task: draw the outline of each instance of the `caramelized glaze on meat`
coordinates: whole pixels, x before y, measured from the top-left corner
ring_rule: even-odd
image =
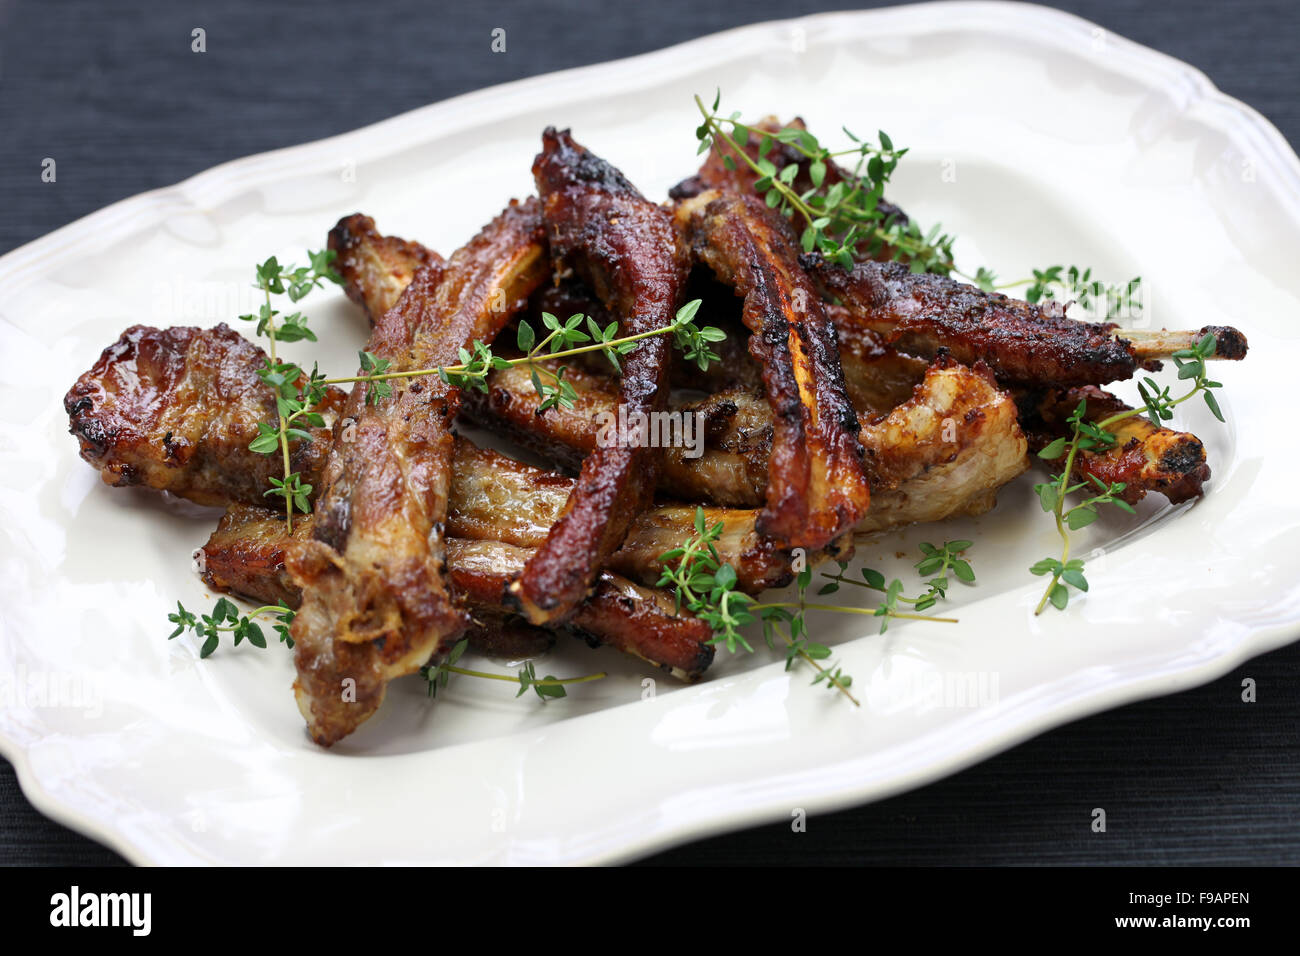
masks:
[[[674,403],[671,409],[684,415],[701,414],[698,435],[704,446],[698,457],[685,445],[663,448],[658,488],[664,494],[684,500],[738,507],[761,506],[767,485],[772,432],[771,410],[762,394],[745,389],[729,389],[697,402]],[[597,446],[602,427],[618,409],[616,381],[605,375],[570,368],[566,377],[576,392],[572,408],[557,406],[538,413],[541,402],[524,367],[497,370],[489,376],[487,392],[467,395],[462,411],[466,418],[486,429],[508,437],[562,467],[575,470]]]
[[[288,530],[264,497],[283,462],[246,447],[276,412],[272,394],[257,377],[266,355],[228,328],[129,329],[68,392],[64,403],[83,455],[111,485],[143,485],[228,509],[204,550],[203,579],[215,589],[297,606],[294,692],[313,739],[326,747],[350,733],[380,706],[388,681],[436,660],[463,634],[483,653],[530,657],[550,647],[558,630],[570,630],[693,680],[712,662],[711,628],[658,587],[665,553],[692,536],[696,506],[654,502],[654,490],[705,503],[703,520],[722,529],[714,548],[748,594],[792,583],[794,547],[809,563],[850,557],[853,536],[990,509],[997,489],[1027,468],[1027,452],[1069,432],[1068,416],[1082,399],[1092,422],[1130,409],[1092,384],[1122,379],[1215,333],[1218,358],[1244,358],[1247,340],[1231,327],[1122,332],[938,277],[912,274],[878,238],[863,240],[849,272],[800,251],[791,223],[754,195],[755,175],[726,148],[712,149],[698,175],[674,188],[675,214],[646,200],[620,172],[561,133],[548,128],[533,171],[541,198],[512,205],[448,261],[417,243],[384,236],[361,213],[343,218],[329,234],[347,293],[371,318],[370,350],[400,372],[453,364],[474,340],[489,342],[516,317],[582,312],[629,335],[664,328],[687,297],[704,300],[699,321],[733,330],[714,369],[697,370],[672,357],[667,336],[645,339],[624,361],[620,380],[593,354],[569,365],[576,405],[542,413],[528,368],[495,369],[487,393],[464,403],[471,416],[579,472],[576,478],[529,466],[456,437],[451,426],[465,396],[436,374],[394,379],[388,397],[329,389],[319,409],[327,424],[291,446],[291,467],[316,489],[315,511]],[[1074,477],[1124,483],[1127,501],[1157,490],[1175,502],[1199,495],[1210,472],[1199,440],[1133,416],[1112,426],[1116,447],[1079,454]],[[703,421],[704,454],[603,440],[597,417],[605,413],[651,414],[668,409]],[[761,150],[801,191],[812,187],[808,158],[787,142]],[[771,118],[755,125],[740,150],[751,158],[780,126]],[[841,183],[853,175],[830,162],[825,182]],[[880,200],[887,221],[907,222],[900,210]]]
[[[679,307],[686,271],[667,212],[645,199],[620,172],[576,143],[566,131],[546,130],[533,169],[542,203],[552,255],[564,267],[572,267],[620,322],[625,335],[660,329],[672,322]],[[605,559],[619,547],[634,517],[651,502],[658,475],[659,451],[620,440],[595,448],[585,460],[565,510],[509,592],[523,614],[535,624],[560,618],[578,605],[594,581]],[[644,339],[624,358],[619,400],[630,416],[662,411],[666,402],[669,342],[663,335]]]
[[[533,549],[541,545],[563,510],[575,483],[573,478],[525,464],[457,437],[454,441],[446,525],[449,535],[470,539],[496,540]],[[711,524],[722,521],[727,529],[717,546],[721,556],[738,570],[740,588],[752,593],[788,580],[790,557],[774,550],[754,531],[755,510],[708,509]],[[693,532],[693,510],[655,506],[638,516],[622,547],[608,559],[607,566],[650,586],[659,578],[659,556],[676,545],[665,544],[666,536],[684,540]],[[204,470],[205,504],[219,506],[248,505],[256,515],[266,503],[242,495],[249,460],[243,455],[230,454],[219,437],[226,432],[210,429],[202,433],[190,450],[195,459],[209,462]],[[255,374],[265,353],[252,344],[238,374],[231,370],[229,386],[242,376],[252,398],[226,408],[224,427],[255,434],[256,416],[264,411],[257,392],[271,393]],[[144,376],[132,379],[119,374],[120,389],[114,394],[120,411],[132,410],[121,424],[138,429],[134,415],[147,404],[175,405],[175,397],[165,384]],[[225,575],[225,583],[208,582],[247,595],[277,597],[238,585],[238,574],[249,573],[266,587],[265,569],[260,566],[262,546],[241,557],[234,539],[220,550],[229,563],[218,572]],[[160,472],[168,481],[154,484],[161,490],[187,492],[188,475],[180,468]],[[277,555],[276,568],[285,578],[275,587],[278,596],[292,595],[295,606],[301,592],[287,578]],[[335,438],[321,428],[313,446],[317,458],[325,458]],[[293,537],[304,542],[312,539],[310,519],[299,516],[294,522]],[[339,405],[345,395],[333,388],[327,398],[328,407]],[[584,448],[592,442],[589,434],[577,439]],[[611,386],[607,408],[618,400]],[[191,347],[186,355],[201,355],[204,350]],[[198,335],[220,337],[216,329]],[[585,451],[572,453],[580,463]],[[279,461],[273,456],[257,456],[261,459]],[[178,387],[184,372],[173,383]]]
[[[827,315],[835,326],[847,394],[862,417],[884,414],[908,398],[925,371],[928,361],[898,352],[881,335],[857,321],[842,306],[824,304]],[[717,281],[708,268],[698,267],[690,274],[684,300],[702,300],[697,323],[722,328],[728,338],[711,346],[720,358],[703,371],[673,350],[669,379],[673,388],[703,391],[712,395],[740,387],[762,388],[761,368],[748,351],[749,332],[741,322],[741,305],[731,288]],[[415,254],[397,255],[393,250],[424,250],[419,244],[375,232],[372,219],[359,215],[344,219],[331,235],[331,243],[343,248],[336,235],[345,224],[362,222],[347,229],[347,244],[353,261],[393,263],[382,281],[364,281],[366,271],[344,265],[345,290],[370,315],[383,314],[407,282]],[[518,407],[512,412],[503,404],[522,392],[513,383],[528,378],[527,370],[513,369],[494,372],[491,379],[505,383],[486,395],[475,390],[464,397],[465,412],[475,421],[503,425],[514,440],[560,462],[563,447],[572,452],[577,444],[555,444],[531,427],[530,415]],[[529,318],[538,328],[543,311],[564,318],[577,314],[592,317],[603,329],[612,319],[602,302],[575,276],[540,288],[529,307]],[[592,389],[617,395],[617,383],[608,380],[609,364],[606,359],[594,354],[588,358],[578,357],[567,363],[580,396]],[[565,466],[577,469],[590,448],[584,448],[582,454],[563,458]],[[719,504],[733,503],[722,497],[714,499]],[[533,412],[541,399],[531,402]]]
[[[1106,484],[1121,482],[1126,485],[1120,496],[1132,505],[1151,492],[1159,493],[1175,504],[1200,496],[1211,473],[1202,442],[1192,434],[1153,425],[1144,413],[1121,420],[1106,429],[1117,438],[1116,444],[1106,449],[1083,450],[1076,458],[1073,473],[1077,480],[1086,480],[1090,475]],[[1058,437],[1069,437],[1072,431],[1067,421],[1082,400],[1086,400],[1085,420],[1097,423],[1111,416],[1131,410],[1129,406],[1113,395],[1094,386],[1065,390],[1049,390],[1040,395],[1029,395],[1022,399],[1022,417],[1032,450],[1040,451]],[[1051,463],[1059,468],[1064,455]]]
[[[522,365],[490,372],[486,391],[465,392],[461,412],[466,419],[541,455],[556,464],[576,472],[597,447],[598,416],[616,412],[619,400],[617,380],[608,375],[570,366],[564,377],[576,393],[571,408],[558,406],[539,412],[543,400],[534,388],[529,370]],[[558,370],[560,362],[546,361],[541,366],[551,372]]]
[[[294,524],[292,534],[287,530],[283,515],[260,506],[235,503],[230,505],[202,549],[201,577],[207,585],[217,591],[238,595],[267,605],[284,604],[291,608],[299,607],[303,593],[285,567],[285,554],[295,543],[310,540],[313,531],[311,515],[304,516]]]
[[[669,379],[672,389],[690,389],[707,392],[744,385],[761,386],[761,369],[749,354],[746,344],[749,336],[740,319],[740,304],[730,288],[716,281],[707,269],[695,268],[689,275],[683,301],[701,300],[696,323],[715,327],[725,332],[728,338],[711,344],[711,350],[719,357],[704,369],[699,368],[698,361],[686,359],[682,351],[672,348],[669,355]],[[571,276],[543,289],[534,299],[530,312],[533,319],[538,319],[543,311],[562,318],[580,315],[591,317],[602,329],[615,319],[581,280]],[[597,352],[583,356],[574,356],[567,364],[603,374],[612,370],[608,359]]]
[[[440,270],[445,261],[437,253],[418,243],[379,233],[372,218],[360,213],[339,220],[328,236],[328,248],[338,253],[334,266],[344,280],[344,289],[350,299],[362,306],[372,324],[393,307],[418,270],[427,266]]]
[[[874,493],[892,489],[951,459],[971,440],[977,441],[987,433],[972,427],[994,408],[1011,410],[1013,427],[1015,402],[995,385],[985,366],[972,370],[944,356],[922,370],[920,380],[910,385],[904,399],[882,416],[869,409],[860,420],[859,442],[865,453],[863,468]],[[723,391],[697,402],[674,404],[673,411],[702,414],[702,451],[692,458],[685,448],[665,448],[659,490],[677,499],[745,509],[761,506],[765,500],[774,427],[770,407],[764,395],[742,388]],[[467,404],[471,419],[490,430],[515,437],[558,464],[569,465],[596,443],[596,417],[616,408],[609,378],[588,373],[574,376],[577,399],[573,409],[555,408],[536,415],[539,401],[525,371],[512,369],[493,374],[488,395],[472,397]],[[901,391],[903,378],[894,387]]]
[[[589,637],[591,644],[607,644],[664,669],[683,680],[696,680],[713,660],[712,632],[708,625],[694,616],[678,611],[672,598],[660,590],[643,587],[609,571],[599,571],[590,594],[563,624]],[[451,539],[447,550],[455,586],[471,602],[499,602],[509,581],[519,575],[536,551],[500,542]]]
[[[1115,325],[1074,321],[1054,310],[979,289],[946,277],[912,272],[902,263],[859,262],[850,272],[814,253],[803,256],[803,263],[825,294],[840,300],[854,320],[885,336],[886,341],[903,352],[932,358],[943,348],[959,361],[970,365],[983,360],[1003,384],[1072,386],[1128,379],[1140,368],[1152,366],[1139,361],[1130,342],[1114,334]]]
[[[211,506],[234,500],[265,505],[271,477],[282,476],[282,459],[250,451],[248,445],[258,434],[257,423],[276,421],[274,396],[255,374],[267,361],[264,352],[224,324],[208,330],[179,326],[163,330],[139,325],[130,327],[69,390],[64,401],[72,433],[79,440],[82,458],[97,468],[106,483],[117,486],[144,485]],[[343,392],[333,388],[318,410],[326,417],[326,427],[306,429],[314,440],[291,443],[291,466],[309,482],[317,481],[329,446],[326,439],[343,403]]]
[[[796,240],[786,219],[750,195],[705,193],[678,206],[677,222],[693,254],[744,299],[743,320],[751,332],[749,350],[760,365],[773,416],[773,432],[765,506],[759,522],[760,532],[782,547],[822,548],[853,526],[868,509],[869,491],[857,438],[858,418],[847,397],[834,332],[816,292],[798,264]]]

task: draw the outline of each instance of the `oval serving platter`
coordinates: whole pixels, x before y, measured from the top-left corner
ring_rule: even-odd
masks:
[[[181,183],[109,207],[0,258],[0,601],[0,745],[37,808],[141,863],[592,863],[624,860],[706,834],[872,800],[937,779],[1058,724],[1133,700],[1193,686],[1300,635],[1300,598],[1290,545],[1300,521],[1292,478],[1300,461],[1270,390],[1296,334],[1300,280],[1289,259],[1300,243],[1300,162],[1273,126],[1190,67],[1065,14],[1017,3],[924,4],[745,27],[639,57],[526,80],[454,98],[339,137],[228,163]],[[1054,529],[1033,498],[1031,474],[1004,489],[991,514],[901,533],[858,547],[860,560],[903,575],[920,540],[970,537],[979,584],[953,590],[955,625],[898,621],[881,637],[872,620],[843,615],[814,620],[863,701],[860,710],[765,656],[720,661],[705,682],[688,688],[577,643],[559,646],[544,665],[559,675],[605,669],[611,676],[550,704],[461,681],[431,704],[418,681],[398,682],[379,716],[329,753],[309,743],[289,691],[293,665],[282,649],[225,648],[202,663],[190,638],[165,641],[174,602],[211,603],[188,558],[212,528],[213,513],[143,492],[108,489],[77,456],[60,400],[68,385],[130,323],[212,325],[247,311],[250,266],[273,252],[288,260],[320,245],[335,219],[362,209],[386,231],[450,251],[507,201],[531,191],[529,166],[544,125],[563,125],[654,197],[695,168],[693,95],[715,91],[744,115],[802,115],[814,131],[883,129],[909,149],[890,196],[917,218],[958,234],[957,260],[1013,276],[1052,262],[1081,262],[1116,280],[1141,273],[1155,325],[1237,324],[1251,339],[1246,364],[1217,368],[1227,425],[1184,405],[1176,422],[1203,437],[1214,473],[1204,500],[1176,508],[1147,503],[1136,518],[1108,517],[1081,534],[1093,589],[1064,612],[1032,616],[1042,583],[1025,569],[1054,548]],[[365,331],[340,292],[306,300],[322,342],[309,353],[327,369],[350,367]]]

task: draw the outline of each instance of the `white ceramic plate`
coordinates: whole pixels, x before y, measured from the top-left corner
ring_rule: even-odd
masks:
[[[138,863],[466,862],[563,863],[621,860],[705,834],[879,798],[945,775],[1055,725],[1108,707],[1202,683],[1300,634],[1300,592],[1295,579],[1297,443],[1289,441],[1288,362],[1300,296],[1300,162],[1261,116],[1221,94],[1196,70],[1061,13],[1014,4],[937,4],[751,26],[649,55],[511,84],[443,102],[341,137],[226,164],[174,187],[118,203],[0,259],[0,461],[2,749],[40,810],[108,844]],[[705,684],[646,692],[642,673],[610,652],[563,645],[544,668],[569,675],[607,668],[612,677],[550,705],[464,679],[430,707],[416,680],[398,684],[379,716],[330,753],[309,743],[289,692],[291,660],[282,650],[226,649],[202,663],[190,638],[165,641],[173,602],[209,603],[187,557],[212,527],[213,514],[142,492],[108,489],[76,455],[60,400],[65,388],[131,322],[211,324],[245,311],[251,265],[270,253],[299,258],[340,215],[364,209],[386,230],[450,251],[513,196],[530,192],[529,165],[545,124],[565,125],[654,196],[695,167],[692,94],[717,88],[744,115],[801,114],[826,137],[841,124],[911,146],[890,195],[924,223],[940,220],[960,237],[958,260],[1011,275],[1054,262],[1090,263],[1104,277],[1144,276],[1156,325],[1238,324],[1253,346],[1245,365],[1221,367],[1226,428],[1190,406],[1179,422],[1204,437],[1215,474],[1203,501],[1176,509],[1148,503],[1135,520],[1113,515],[1082,534],[1094,589],[1063,614],[1031,615],[1041,584],[1025,568],[1054,549],[1054,530],[1033,501],[1030,475],[1003,491],[997,510],[983,518],[905,533],[859,551],[872,565],[911,574],[894,556],[924,539],[970,537],[980,584],[954,593],[958,625],[896,624],[885,637],[848,614],[818,618],[865,704],[860,710],[765,659],[721,662]],[[341,294],[310,298],[323,368],[347,368],[364,332]]]

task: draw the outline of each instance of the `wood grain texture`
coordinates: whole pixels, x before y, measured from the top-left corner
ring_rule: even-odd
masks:
[[[215,4],[0,1],[0,254],[137,191],[169,185],[231,158],[336,134],[458,93],[551,70],[640,53],[744,23],[825,10],[878,6],[870,1],[760,0],[724,6],[677,0],[621,7],[618,16],[601,16],[595,0],[459,3],[453,13],[415,1],[379,3],[383,15],[353,17],[278,15],[267,21],[264,4],[243,0]],[[1300,644],[1252,661],[1207,687],[1130,706],[1053,731],[943,782],[876,804],[811,820],[803,835],[781,823],[676,848],[646,862],[685,864],[831,864],[1300,863]],[[1300,11],[1287,0],[1226,5],[1216,0],[1134,5],[1118,0],[1085,0],[1054,4],[1200,67],[1224,90],[1263,111],[1293,143],[1300,142],[1300,101],[1294,94],[1300,74],[1294,58]],[[9,764],[0,761],[0,864],[112,864],[116,854],[40,816],[22,797]],[[1108,809],[1109,833],[1091,834],[1088,814],[1097,805]],[[1259,703],[1240,703],[1240,680],[1247,675],[1259,682]],[[507,53],[490,53],[490,30],[508,28]],[[190,53],[190,30],[206,29],[208,53]],[[58,160],[58,183],[40,182],[41,160]],[[383,62],[368,70],[357,51],[384,50]],[[361,64],[339,83],[338,63]]]

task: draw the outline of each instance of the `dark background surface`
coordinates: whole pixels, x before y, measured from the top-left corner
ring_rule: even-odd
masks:
[[[273,4],[246,1],[215,4],[0,1],[0,254],[118,199],[171,184],[225,160],[339,133],[462,92],[539,73],[640,53],[732,26],[826,10],[880,5],[758,0],[722,5],[680,0],[618,5],[587,2]],[[811,819],[804,834],[783,823],[683,846],[650,859],[661,863],[1073,864],[1300,864],[1300,644],[1255,660],[1204,688],[1124,708],[1053,731],[941,783],[873,805]],[[1261,110],[1295,144],[1300,141],[1299,3],[1287,2],[1141,4],[1095,0],[1053,4],[1199,67],[1222,89]],[[22,796],[10,765],[0,760],[0,864],[106,864],[120,861],[114,853],[40,816]],[[508,53],[489,53],[489,32],[498,25],[508,30]],[[41,159],[57,158],[58,183],[40,182]],[[207,54],[190,53],[190,30],[207,30]],[[1241,680],[1257,680],[1258,703],[1241,702]],[[1090,832],[1094,807],[1108,811],[1107,833]]]

